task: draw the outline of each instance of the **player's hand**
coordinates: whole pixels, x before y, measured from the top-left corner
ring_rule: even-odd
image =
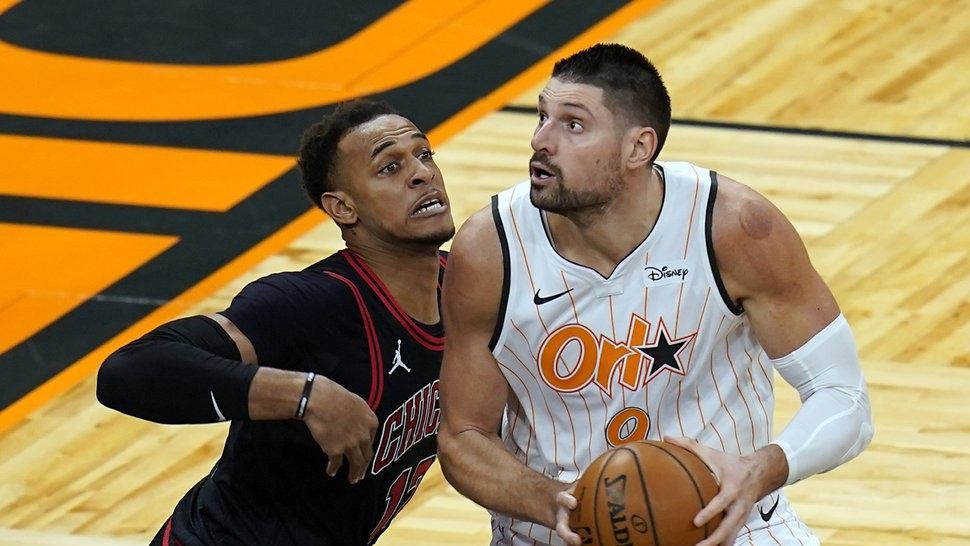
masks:
[[[673,438],[665,437],[664,441],[674,444],[691,451],[697,455],[711,468],[719,482],[720,491],[695,517],[693,521],[695,526],[701,527],[718,514],[723,512],[721,523],[708,538],[700,542],[696,546],[732,546],[740,530],[757,501],[765,495],[780,486],[766,482],[765,475],[772,474],[763,467],[768,461],[761,450],[746,456],[733,455],[710,448],[688,438]],[[783,472],[787,474],[787,464]]]
[[[349,464],[348,477],[349,483],[355,483],[363,478],[373,456],[372,444],[379,422],[375,414],[363,399],[324,376],[316,375],[306,411],[303,419],[315,440],[329,457],[329,462],[326,470],[328,475],[335,476],[342,465],[345,456]]]
[[[556,531],[560,538],[569,546],[581,546],[581,537],[572,530],[569,525],[569,512],[577,507],[578,503],[577,499],[572,494],[575,489],[575,482],[565,490],[557,493],[556,498]]]

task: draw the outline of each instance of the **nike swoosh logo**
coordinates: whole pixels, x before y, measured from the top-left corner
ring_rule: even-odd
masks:
[[[573,287],[567,290],[547,297],[540,296],[540,290],[537,290],[533,300],[536,305],[541,305],[547,303],[556,299],[572,291]]]
[[[214,394],[210,389],[210,397],[215,411],[218,417],[222,421],[226,421],[225,417],[222,413],[218,405],[214,396]]]
[[[764,522],[768,522],[771,518],[775,511],[778,505],[779,499],[780,501],[780,496],[776,497],[775,501],[771,509],[766,512],[762,511],[759,505],[759,511],[760,515]]]

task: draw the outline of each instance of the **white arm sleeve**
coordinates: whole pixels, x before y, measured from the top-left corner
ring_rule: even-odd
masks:
[[[788,355],[771,361],[782,377],[799,392],[802,405],[785,429],[772,443],[777,444],[785,453],[789,466],[788,485],[815,474],[831,470],[858,455],[869,443],[873,435],[873,426],[867,389],[859,364],[855,342],[850,328],[842,314],[802,346]]]

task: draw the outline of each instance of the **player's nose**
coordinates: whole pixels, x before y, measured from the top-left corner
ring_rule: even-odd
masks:
[[[416,161],[415,168],[409,180],[409,185],[413,187],[421,186],[429,183],[436,179],[437,174],[430,164],[420,161]]]
[[[554,131],[553,124],[549,123],[543,123],[538,126],[535,131],[531,140],[531,145],[534,151],[539,152],[543,152],[548,155],[555,155]]]

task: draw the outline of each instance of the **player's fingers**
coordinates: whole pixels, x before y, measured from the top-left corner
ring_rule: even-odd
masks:
[[[665,436],[662,438],[664,442],[673,444],[686,449],[693,451],[695,445],[699,445],[694,441],[690,438],[682,437]]]
[[[329,460],[326,471],[329,476],[332,477],[336,475],[343,463],[343,455],[339,453],[334,453],[332,454],[328,453]]]
[[[348,472],[348,481],[352,484],[360,480],[366,467],[367,463],[360,449],[355,446],[349,449],[346,454],[349,463]]]
[[[368,426],[369,424],[369,442],[372,443],[376,435],[376,433],[380,425],[380,422],[375,413],[368,407],[369,413]]]
[[[568,510],[572,510],[576,508],[578,504],[577,499],[571,494],[565,491],[563,491],[558,493],[556,499],[558,504],[562,507]]]
[[[580,536],[571,530],[568,524],[568,516],[565,515],[565,510],[560,509],[557,519],[556,532],[568,546],[581,546],[582,542]]]
[[[718,515],[723,513],[731,501],[731,498],[724,496],[718,503],[717,495],[695,516],[694,521],[695,526],[701,527]]]
[[[698,456],[712,470],[716,468],[715,462],[711,457],[711,450],[693,439],[684,437],[664,437],[663,439],[665,442],[673,444],[688,450]],[[715,477],[720,481],[719,477]]]
[[[743,508],[741,507],[742,503],[733,503],[725,513],[723,518],[715,531],[703,541],[697,544],[697,546],[732,546],[747,514]]]
[[[373,458],[373,440],[367,440],[369,441],[362,442],[359,446],[364,462],[365,467],[370,464]]]
[[[715,516],[724,512],[730,507],[736,496],[730,491],[722,490],[696,515],[693,521],[695,526],[700,527],[709,521]]]

